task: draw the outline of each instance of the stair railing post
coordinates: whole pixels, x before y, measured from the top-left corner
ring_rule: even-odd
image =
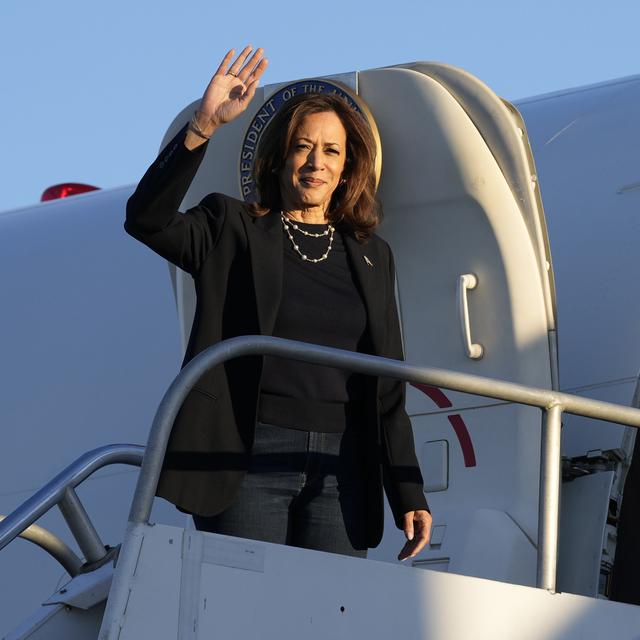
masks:
[[[97,562],[106,556],[107,551],[89,517],[85,509],[73,488],[67,487],[64,492],[64,496],[58,505],[62,514],[77,542],[84,556],[87,563],[92,563]]]
[[[555,593],[556,582],[558,551],[561,472],[561,427],[562,405],[553,405],[544,412],[541,434],[541,447],[539,493],[538,544],[537,586]]]

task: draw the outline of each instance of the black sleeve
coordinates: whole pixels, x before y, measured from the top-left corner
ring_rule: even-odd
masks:
[[[204,156],[206,143],[192,152],[183,145],[186,132],[185,126],[165,147],[143,177],[132,196],[128,200],[124,228],[128,233],[183,270],[193,273],[197,271],[215,245],[223,226],[226,213],[225,198],[219,194],[211,194],[205,197],[198,206],[193,207],[183,214],[179,211],[179,207],[193,179]]]
[[[423,488],[423,480],[415,452],[413,433],[410,421],[405,409],[406,382],[394,379],[382,378],[380,382],[380,420],[385,452],[383,465],[385,492],[393,513],[396,526],[402,530],[404,513],[417,510],[429,510]],[[387,322],[389,357],[404,361],[398,313],[395,297],[395,268],[392,254],[389,248],[389,285],[388,289]]]

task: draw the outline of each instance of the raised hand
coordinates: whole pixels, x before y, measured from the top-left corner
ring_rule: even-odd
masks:
[[[232,64],[231,62],[235,53],[233,49],[226,54],[208,85],[201,100],[200,109],[202,118],[208,118],[211,125],[215,127],[231,121],[241,114],[247,107],[254,95],[260,78],[266,69],[268,62],[263,56],[263,49],[259,48],[249,57],[253,49],[250,45],[245,47]]]

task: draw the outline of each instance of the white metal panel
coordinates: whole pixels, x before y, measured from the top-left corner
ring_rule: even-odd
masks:
[[[88,610],[70,608],[64,605],[52,605],[43,607],[33,616],[4,636],[2,640],[94,640],[97,636],[102,620],[104,608],[104,602]]]
[[[544,590],[342,556],[201,533],[190,534],[200,536],[205,555],[198,582],[190,595],[194,617],[192,638],[199,639],[313,640],[366,638],[380,640],[398,637],[439,640],[471,638],[498,640],[593,640],[614,635],[617,640],[637,639],[640,626],[640,608],[567,594],[552,595]],[[173,589],[181,557],[179,545],[167,543],[181,539],[182,530],[161,526],[146,529],[135,578],[127,584],[132,593],[124,616],[111,627],[115,636],[121,623],[120,638],[175,639],[180,606],[186,606]],[[249,550],[261,549],[264,554],[264,569],[259,571],[233,565],[230,543],[240,558]],[[226,561],[221,565],[214,560],[222,554]]]
[[[385,215],[381,232],[394,248],[407,358],[417,362],[545,387],[551,383],[545,300],[535,247],[514,196],[487,145],[464,110],[442,86],[426,75],[404,69],[381,69],[359,73],[359,88],[378,125],[383,146],[383,170],[379,192]],[[455,294],[459,275],[473,272],[478,278],[478,287],[469,294],[472,336],[486,348],[483,358],[475,361],[467,357],[461,342]],[[408,405],[411,413],[433,410],[433,404],[413,394]],[[454,406],[463,406],[479,402],[452,394]]]
[[[640,101],[640,77],[605,84],[524,101],[520,105],[528,125],[534,150],[539,159],[542,194],[546,205],[558,288],[559,334],[561,386],[589,396],[630,405],[640,364],[640,342],[635,319],[640,312],[636,269],[636,239],[640,230],[640,221],[637,215],[640,191],[626,188],[640,180],[636,160],[639,143],[638,108]],[[629,456],[634,442],[620,426],[604,426],[586,419],[568,417],[563,432],[563,452],[569,456],[584,455],[588,450],[620,448]]]
[[[441,62],[417,62],[397,66],[424,74],[441,84],[460,105],[473,123],[489,148],[510,190],[513,194],[534,246],[544,293],[549,330],[555,328],[555,296],[553,275],[550,269],[551,259],[542,202],[537,185],[537,174],[524,122],[515,107],[497,95],[478,78],[464,70]]]
[[[174,302],[165,263],[123,231],[125,205],[131,186],[106,192],[100,191],[4,213],[0,217],[0,266],[3,304],[0,316],[0,351],[2,355],[0,421],[3,430],[0,451],[0,513],[8,514],[50,478],[88,449],[114,442],[145,443],[156,405],[181,364]],[[66,575],[63,569],[35,546],[17,540],[0,553],[0,636],[18,623],[55,590],[56,583]],[[99,472],[79,490],[106,543],[117,544],[121,539],[136,471],[119,465]],[[54,513],[41,523],[73,544],[59,514]],[[166,506],[162,518],[171,522],[180,522]]]
[[[640,189],[632,186],[640,183],[640,171],[637,160],[640,143],[639,111],[640,99],[640,76],[519,101],[517,105],[524,116],[539,170],[539,181],[546,212],[557,288],[561,386],[571,388],[636,376],[640,367],[640,337],[637,330],[637,319],[640,315],[640,285],[637,278],[637,239],[640,235]]]
[[[146,527],[128,597],[125,618],[122,622],[122,628],[116,637],[120,640],[139,640],[143,638],[183,638],[178,634],[180,579],[182,564],[182,545],[183,529],[157,525],[153,527]],[[114,584],[119,576],[116,571]]]

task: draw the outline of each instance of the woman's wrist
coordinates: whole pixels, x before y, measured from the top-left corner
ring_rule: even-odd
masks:
[[[211,117],[202,111],[196,110],[193,115],[189,126],[194,133],[206,139],[210,138],[217,128],[218,126],[217,122]]]
[[[197,148],[209,140],[218,126],[213,119],[201,111],[197,110],[194,114],[187,127],[187,132],[184,144],[190,150]]]

